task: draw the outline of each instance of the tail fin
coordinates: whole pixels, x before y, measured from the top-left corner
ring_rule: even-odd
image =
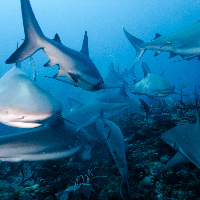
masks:
[[[43,48],[40,43],[41,39],[45,37],[35,17],[30,4],[29,0],[21,0],[21,5],[23,22],[25,35],[25,39],[22,45],[11,55],[9,59],[5,60],[7,64],[20,62],[21,61],[27,58],[40,49]]]
[[[137,63],[140,58],[146,50],[145,47],[145,42],[133,36],[125,30],[124,26],[123,29],[125,35],[130,42],[136,50],[136,55],[133,66]]]
[[[120,188],[120,194],[123,200],[124,199],[129,200],[130,199],[130,195],[129,186],[127,179],[124,179],[123,176],[121,181]]]

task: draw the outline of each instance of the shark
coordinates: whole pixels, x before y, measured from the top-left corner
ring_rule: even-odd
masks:
[[[119,72],[116,71],[114,67],[114,64],[111,62],[109,66],[109,70],[107,75],[104,79],[105,83],[111,85],[116,85],[116,84],[120,86],[122,85],[122,83]]]
[[[75,99],[71,98],[68,99],[71,109],[69,112],[63,113],[63,118],[70,121],[71,123],[75,124],[80,128],[85,128],[95,123],[98,118],[100,118],[100,115],[102,109],[104,113],[106,119],[110,119],[116,116],[130,106],[125,103],[114,103],[116,104],[110,103],[103,103],[93,100],[95,101],[91,101],[88,103],[81,103]]]
[[[151,41],[147,42],[145,42],[140,39],[139,39],[127,32],[125,28],[123,26],[123,30],[127,38],[136,50],[136,56],[134,61],[134,65],[136,64],[141,57],[145,51],[149,49],[155,51],[155,56],[159,55],[161,52],[165,51],[170,53],[169,59],[179,54],[182,58],[186,59],[190,59],[196,57],[199,59],[200,53],[200,24],[199,20],[198,22],[185,28],[171,34],[164,36],[158,33],[156,33],[156,37]]]
[[[167,164],[158,172],[157,177],[159,176],[173,167],[181,163],[189,163],[191,162],[199,168],[200,168],[200,150],[199,146],[200,140],[200,119],[199,114],[196,110],[197,115],[197,119],[196,124],[189,124],[179,125],[169,130],[162,134],[161,139],[174,148],[177,152]]]
[[[103,116],[96,121],[96,127],[95,131],[97,136],[98,134],[100,142],[100,140],[107,145],[119,171],[122,177],[120,187],[120,194],[123,199],[124,195],[125,193],[127,197],[128,196],[129,196],[128,176],[128,171],[126,158],[125,151],[124,138],[122,133],[119,127],[113,122],[104,118]]]
[[[85,42],[81,51],[81,52],[69,48],[62,44],[57,34],[53,40],[46,37],[43,33],[36,19],[31,6],[29,0],[21,0],[21,6],[23,22],[25,35],[25,39],[21,46],[6,60],[7,64],[19,62],[24,60],[32,55],[42,48],[50,60],[43,66],[48,67],[55,65],[57,65],[59,68],[54,78],[61,77],[67,77],[71,84],[86,90],[90,91],[94,91],[102,89],[106,87],[100,74],[98,70],[95,65],[89,57],[89,53],[87,47],[87,35],[85,35]]]
[[[38,127],[47,123],[53,122],[56,117],[62,113],[62,107],[59,101],[46,91],[37,85],[34,81],[30,79],[28,75],[15,66],[0,78],[0,122],[8,126],[20,128],[33,128]]]
[[[144,74],[144,78],[137,82],[129,85],[128,86],[129,91],[132,93],[140,95],[146,95],[152,97],[164,97],[169,95],[170,94],[174,93],[175,87],[175,86],[168,81],[158,75],[152,74],[148,66],[144,61],[142,64],[142,66]]]
[[[100,94],[96,97],[97,100],[103,103],[126,103],[132,111],[132,112],[136,113],[140,113],[142,112],[139,103],[132,98],[128,95],[125,89],[125,88],[124,84],[119,90],[119,92],[108,93]]]
[[[11,162],[30,161],[38,161],[51,160],[65,158],[71,158],[79,152],[80,153],[87,149],[90,144],[89,136],[87,139],[87,133],[82,130],[77,133],[77,127],[70,124],[66,124],[64,121],[58,118],[54,121],[53,125],[43,126],[22,131],[2,136],[0,136],[0,160],[5,161]]]
[[[19,129],[8,132],[0,137],[0,160],[9,162],[32,161],[39,161],[57,159],[66,158],[70,158],[79,152],[84,155],[83,160],[89,157],[90,150],[92,142],[92,137],[88,135],[86,131],[81,129],[77,130],[77,126],[63,119],[61,114],[62,110],[62,106],[55,98],[43,89],[41,88],[23,72],[23,71],[16,67],[17,63],[13,68],[6,73],[0,80],[0,122],[10,127],[15,127]]]

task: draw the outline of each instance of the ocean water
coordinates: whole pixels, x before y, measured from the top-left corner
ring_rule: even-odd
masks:
[[[193,24],[200,20],[199,16],[200,2],[196,1],[184,1],[180,0],[162,1],[155,0],[151,1],[145,0],[83,0],[58,0],[30,0],[34,13],[43,32],[48,38],[54,38],[55,33],[58,33],[63,44],[75,50],[81,50],[84,33],[87,30],[89,39],[89,54],[103,78],[107,75],[109,69],[109,65],[112,61],[116,69],[118,65],[121,72],[127,69],[131,69],[135,56],[135,50],[123,33],[122,26],[133,35],[146,42],[155,38],[155,34],[167,35]],[[146,62],[152,73],[158,75],[164,71],[163,79],[164,78],[172,83],[176,86],[176,92],[180,93],[179,87],[183,84],[187,85],[184,90],[184,94],[193,95],[196,84],[198,94],[199,90],[200,81],[199,77],[200,73],[200,62],[197,58],[187,61],[172,62],[181,59],[180,55],[168,60],[169,53],[165,52],[154,58],[154,51],[147,50],[136,65],[135,69],[135,73],[138,79],[143,79],[142,62]],[[22,44],[24,37],[23,25],[20,4],[20,0],[13,0],[3,1],[0,2],[0,53],[0,77],[4,75],[13,65],[9,65],[5,64],[5,60],[16,50],[17,43]],[[83,89],[71,86],[58,81],[53,81],[43,76],[52,76],[56,73],[57,67],[44,68],[43,65],[49,60],[42,49],[33,55],[34,62],[36,67],[37,77],[37,84],[44,88],[62,103],[64,114],[70,110],[68,98],[73,98],[83,102],[89,103],[96,94],[92,92],[84,91]],[[22,70],[32,77],[32,72],[30,65],[30,60],[26,59],[22,64]],[[16,128],[7,127],[0,124],[0,134],[15,132]],[[121,128],[125,136],[131,140],[128,134],[128,128],[121,124]],[[172,95],[168,96],[179,101],[180,95]],[[188,123],[192,122],[188,119],[192,114],[185,113]],[[72,181],[79,172],[74,172],[74,176],[69,179]],[[29,197],[21,195],[20,199],[29,199]],[[169,183],[169,187],[173,188],[173,183]],[[136,129],[141,126],[135,124]],[[131,187],[132,193],[136,190]],[[161,132],[165,130],[163,125]],[[68,166],[65,162],[62,166]],[[37,199],[37,193],[33,198]],[[116,171],[115,175],[120,177]],[[129,120],[128,125],[133,121]],[[185,188],[180,186],[180,190]],[[41,194],[38,199],[42,199]],[[135,200],[140,198],[135,196]],[[162,197],[157,197],[157,199],[162,199]],[[107,167],[112,165],[108,163]],[[58,192],[59,188],[54,190]],[[111,193],[109,198],[112,199]],[[58,177],[62,176],[58,173]],[[111,190],[115,191],[111,186]],[[98,195],[99,200],[101,195]],[[180,117],[179,121],[182,122]],[[128,162],[131,162],[129,158]],[[177,115],[177,113],[172,114]]]

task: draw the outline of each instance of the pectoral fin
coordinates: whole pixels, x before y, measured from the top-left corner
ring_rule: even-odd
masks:
[[[55,63],[54,62],[50,60],[51,61],[49,61],[43,65],[45,66],[43,67],[50,67],[55,65]]]
[[[80,75],[71,73],[68,73],[71,77],[73,80],[73,81],[77,83],[79,78],[80,78]]]

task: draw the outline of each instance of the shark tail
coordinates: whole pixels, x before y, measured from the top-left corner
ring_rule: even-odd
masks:
[[[136,50],[136,55],[133,66],[137,63],[140,58],[146,50],[145,46],[145,42],[135,37],[125,30],[124,26],[123,29],[125,35],[130,42]]]
[[[21,0],[21,5],[23,21],[25,35],[25,39],[21,46],[9,57],[6,61],[7,64],[20,62],[21,61],[29,57],[37,51],[42,48],[44,48],[42,44],[45,39],[45,37],[35,17],[30,4],[29,0]]]
[[[123,200],[124,199],[129,200],[130,199],[130,195],[129,186],[127,179],[126,180],[123,176],[121,181],[120,188],[120,194]]]

